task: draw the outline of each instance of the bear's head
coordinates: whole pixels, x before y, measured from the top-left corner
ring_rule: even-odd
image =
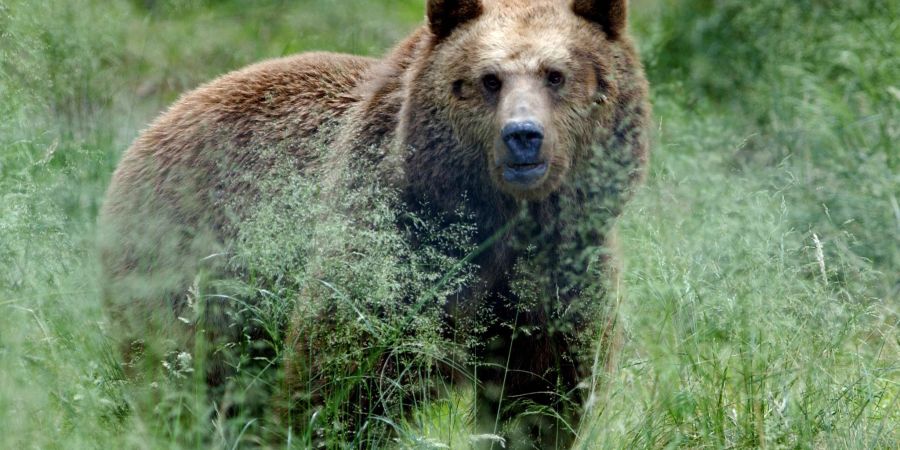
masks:
[[[464,160],[459,165],[467,167],[478,166],[499,190],[519,199],[539,200],[558,189],[580,159],[587,158],[592,144],[610,123],[609,119],[617,96],[616,66],[625,38],[627,0],[429,0],[427,4],[428,37],[420,50],[424,54],[411,69],[409,81],[411,101],[406,106],[422,117],[408,117],[408,133],[443,133],[419,144],[434,146],[434,139],[453,139],[456,144],[449,159]],[[431,126],[435,119],[449,126],[451,133]]]

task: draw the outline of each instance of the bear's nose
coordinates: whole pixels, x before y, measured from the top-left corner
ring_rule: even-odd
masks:
[[[507,123],[501,131],[501,136],[503,140],[510,152],[513,160],[513,164],[534,164],[539,162],[539,154],[544,137],[543,129],[540,125],[532,121],[519,121]]]

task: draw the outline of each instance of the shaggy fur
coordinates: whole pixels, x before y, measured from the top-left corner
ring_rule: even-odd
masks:
[[[563,447],[572,442],[597,360],[608,362],[616,334],[614,314],[600,314],[609,304],[595,275],[616,276],[611,259],[611,227],[647,163],[648,88],[635,50],[625,31],[626,0],[429,0],[427,22],[381,60],[322,53],[307,54],[261,63],[225,76],[187,94],[145,131],[127,152],[113,178],[101,220],[106,237],[103,258],[110,312],[132,340],[151,329],[185,343],[192,329],[176,320],[184,292],[207,257],[225,250],[243,211],[227,205],[241,204],[249,208],[259,200],[259,180],[266,178],[275,162],[288,154],[301,174],[374,172],[379,181],[398,190],[406,206],[424,215],[438,217],[461,210],[476,223],[479,243],[495,237],[495,243],[476,259],[480,278],[451,309],[452,315],[471,314],[477,304],[488,304],[498,321],[486,331],[476,357],[487,365],[479,369],[478,423],[491,433],[498,411],[504,420],[517,420],[507,431],[514,446]],[[523,187],[505,182],[500,161],[506,150],[499,135],[505,123],[524,114],[540,122],[546,132],[542,152],[550,168],[537,185]],[[528,308],[517,302],[522,278],[535,285],[541,300]],[[527,404],[548,406],[557,413],[554,419],[520,415]],[[501,80],[501,89],[485,88],[488,74]],[[598,339],[606,343],[599,352],[594,347]]]

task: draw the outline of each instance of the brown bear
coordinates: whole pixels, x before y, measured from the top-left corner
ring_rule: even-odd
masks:
[[[611,228],[647,164],[649,111],[647,85],[636,51],[626,32],[626,0],[427,0],[427,22],[380,60],[325,53],[304,54],[260,63],[222,77],[184,96],[135,141],[115,172],[101,218],[105,296],[112,317],[122,331],[126,353],[133,341],[150,341],[150,334],[172,341],[173,349],[197,339],[182,311],[192,305],[190,290],[202,268],[219,269],[215,257],[227,253],[241,219],[268,195],[262,185],[286,155],[297,173],[375,183],[394,189],[405,208],[430,217],[463,217],[475,226],[475,241],[485,244],[472,261],[478,267],[476,280],[448,305],[450,327],[460,313],[488,310],[497,320],[482,328],[476,352],[478,387],[476,404],[478,429],[495,434],[499,422],[512,447],[557,448],[572,444],[599,368],[609,363],[616,334],[614,302],[606,292],[615,276]],[[210,307],[204,313],[206,339],[229,334],[228,316]],[[522,414],[530,407],[540,408],[549,414]],[[211,382],[222,375],[222,367],[210,371]],[[374,174],[373,178],[355,177],[356,172]]]

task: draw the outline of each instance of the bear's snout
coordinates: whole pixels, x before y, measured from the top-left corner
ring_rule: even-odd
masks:
[[[503,177],[508,182],[523,185],[530,185],[539,180],[547,172],[547,164],[540,153],[544,140],[544,128],[534,121],[513,121],[506,124],[500,133],[507,150],[503,172]]]

